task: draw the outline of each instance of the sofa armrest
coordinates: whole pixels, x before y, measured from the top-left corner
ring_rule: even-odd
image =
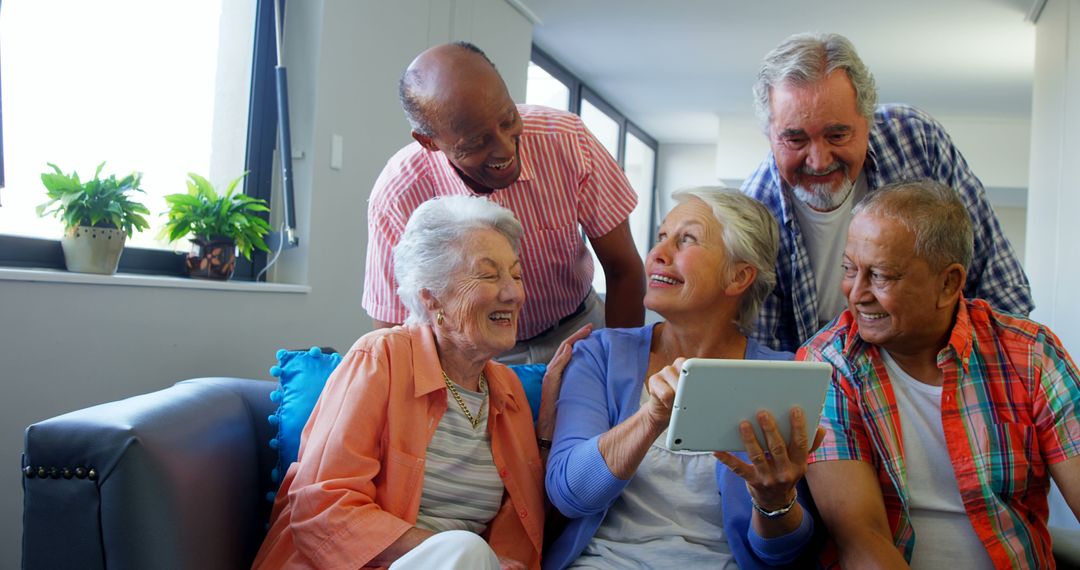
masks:
[[[220,378],[188,380],[159,391],[76,411],[31,425],[25,433],[24,471],[23,568],[237,568],[249,566],[265,532],[270,506],[264,496],[275,488],[268,477],[274,459],[267,445],[270,429],[266,420],[274,406],[268,395],[277,385],[266,381]]]
[[[1080,529],[1071,529],[1051,527],[1052,542],[1054,559],[1058,568],[1080,568]]]

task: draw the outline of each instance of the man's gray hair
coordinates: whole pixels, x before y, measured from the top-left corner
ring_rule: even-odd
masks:
[[[844,36],[833,33],[801,33],[789,37],[767,54],[753,89],[756,115],[763,130],[767,132],[771,121],[771,108],[770,101],[772,87],[786,83],[801,86],[819,82],[836,70],[844,70],[855,90],[857,111],[872,125],[877,98],[876,85],[872,74],[858,55],[852,43]]]
[[[968,210],[954,189],[937,181],[929,180],[916,180],[889,184],[871,192],[856,205],[853,211],[855,215],[864,213],[882,218],[896,220],[914,234],[916,255],[927,262],[933,270],[938,271],[953,263],[959,263],[968,269],[973,257],[974,240],[972,224]]]
[[[681,190],[674,193],[673,198],[681,204],[693,198],[698,198],[710,207],[721,227],[727,261],[727,266],[719,268],[726,282],[734,277],[734,265],[743,261],[757,270],[756,278],[743,295],[735,323],[741,332],[748,334],[752,331],[758,312],[764,301],[773,290],[777,282],[775,266],[779,248],[779,229],[773,216],[763,204],[733,188],[704,186]]]
[[[506,237],[515,253],[519,253],[519,244],[524,229],[511,211],[485,198],[461,195],[434,198],[420,205],[410,216],[398,245],[393,248],[394,275],[398,285],[397,294],[409,312],[405,324],[427,324],[431,322],[420,292],[425,289],[438,298],[448,290],[451,280],[467,258],[469,252],[463,250],[464,236],[471,231],[489,229],[497,231]]]
[[[424,75],[410,66],[403,74],[399,82],[399,99],[406,118],[410,125],[412,131],[425,136],[432,137],[437,136],[433,124],[435,118],[430,115],[430,111],[426,106],[427,101],[419,94],[424,88]],[[453,45],[480,56],[497,71],[496,66],[481,48],[467,41],[455,41]]]

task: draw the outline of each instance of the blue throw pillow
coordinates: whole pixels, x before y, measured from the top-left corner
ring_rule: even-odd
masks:
[[[274,483],[280,483],[291,464],[296,461],[299,449],[301,433],[330,375],[343,358],[337,353],[326,354],[316,346],[306,351],[291,351],[283,349],[277,352],[278,364],[270,368],[270,374],[279,379],[280,387],[270,394],[271,399],[279,404],[278,409],[268,419],[277,429],[277,436],[269,441],[270,446],[278,451],[278,459],[271,475]],[[522,382],[535,422],[539,409],[543,376],[546,370],[546,364],[509,365]],[[272,501],[275,494],[270,492],[267,498]]]
[[[271,474],[274,483],[280,483],[290,465],[296,460],[302,431],[330,375],[343,358],[337,353],[324,353],[318,346],[306,351],[279,350],[276,355],[279,363],[270,369],[270,374],[279,379],[279,389],[271,393],[270,398],[279,404],[278,409],[268,418],[271,424],[277,426],[277,436],[270,441],[270,446],[278,451],[278,460]]]
[[[542,380],[547,368],[547,364],[525,364],[521,365],[512,365],[508,367],[515,372],[521,381],[532,412],[534,422],[537,420],[541,397]]]

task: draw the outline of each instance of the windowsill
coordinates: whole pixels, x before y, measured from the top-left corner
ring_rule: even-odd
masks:
[[[310,286],[304,285],[238,281],[218,281],[160,276],[119,273],[112,275],[102,275],[40,269],[0,268],[0,281],[18,281],[89,284],[98,285],[169,288],[268,293],[310,293]]]

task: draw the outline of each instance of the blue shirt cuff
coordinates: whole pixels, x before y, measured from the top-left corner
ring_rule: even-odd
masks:
[[[597,435],[573,449],[571,461],[567,461],[566,470],[569,489],[586,510],[601,509],[607,507],[613,496],[620,494],[627,482],[616,477],[610,470],[599,449],[598,444],[600,436]]]
[[[771,538],[762,538],[750,523],[747,533],[749,543],[755,555],[763,561],[771,565],[780,565],[790,563],[798,556],[809,541],[813,533],[813,519],[803,507],[802,514],[802,520],[798,528],[787,534]]]

